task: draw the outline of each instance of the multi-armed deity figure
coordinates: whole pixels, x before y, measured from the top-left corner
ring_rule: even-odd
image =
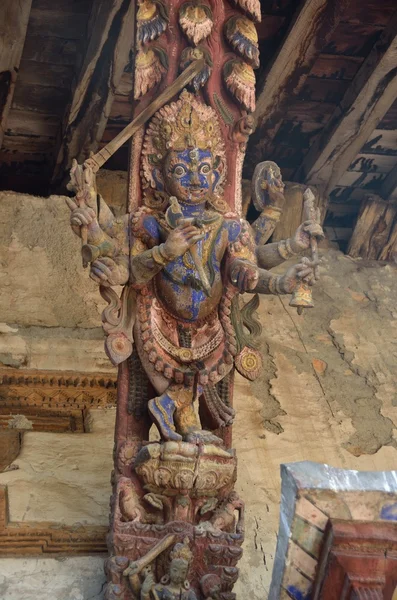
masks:
[[[132,148],[132,190],[139,190],[140,201],[130,197],[130,213],[117,219],[95,189],[95,160],[88,160],[83,168],[75,163],[70,176],[78,200],[69,199],[72,227],[83,239],[83,257],[110,306],[103,312],[107,354],[120,367],[118,411],[116,430],[114,493],[112,504],[108,598],[163,599],[234,598],[231,589],[237,577],[236,562],[240,556],[244,530],[244,506],[233,489],[236,473],[236,460],[229,434],[234,415],[232,404],[233,374],[235,368],[245,377],[252,380],[260,374],[261,358],[253,339],[260,330],[253,313],[257,305],[257,294],[292,294],[300,284],[314,284],[316,263],[304,257],[280,276],[268,270],[309,248],[313,239],[322,237],[322,230],[315,219],[304,222],[291,239],[265,245],[283,208],[283,186],[278,166],[270,162],[259,164],[253,180],[253,200],[262,213],[251,227],[242,217],[240,208],[241,166],[250,123],[246,111],[253,107],[244,94],[244,80],[256,55],[253,51],[252,7],[256,1],[239,2],[249,15],[244,17],[226,3],[214,3],[214,14],[221,4],[229,10],[226,25],[224,11],[218,24],[209,6],[188,2],[178,9],[180,2],[170,3],[170,16],[161,2],[142,2],[138,19],[138,33],[150,20],[152,39],[163,32],[169,19],[179,20],[179,26],[193,46],[210,35],[206,49],[188,47],[182,52],[181,69],[197,58],[205,57],[205,65],[190,87],[156,112]],[[216,69],[209,57],[212,26],[218,33],[224,29],[227,40],[247,61],[236,59],[221,69],[227,89],[243,104],[243,110],[229,110],[220,90],[211,94],[211,104],[199,90]],[[156,49],[141,49],[136,66],[155,61]],[[160,441],[148,441],[151,422],[157,426]],[[247,292],[256,295],[243,306],[239,295]],[[111,289],[125,285],[121,301]],[[155,583],[168,573],[172,583]],[[178,567],[188,583],[179,581]],[[178,543],[170,554],[166,554],[174,541]],[[154,569],[141,576],[150,563]],[[135,76],[142,86],[142,72]]]

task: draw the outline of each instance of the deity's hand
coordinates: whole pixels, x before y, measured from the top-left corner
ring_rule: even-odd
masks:
[[[255,265],[249,262],[244,260],[237,259],[232,262],[230,269],[230,279],[233,284],[238,288],[241,293],[246,291],[253,290],[256,286],[258,281],[259,275],[258,270]]]
[[[91,263],[90,276],[94,281],[100,285],[105,285],[114,286],[127,284],[128,278],[128,271],[126,267],[117,263],[112,258],[104,256],[95,260]]]
[[[156,583],[154,577],[151,567],[150,566],[146,568],[143,570],[144,579],[141,590],[143,596],[149,593]]]
[[[85,163],[84,165],[79,165],[75,159],[73,159],[70,174],[70,181],[67,186],[70,191],[74,191],[79,205],[85,204],[91,208],[96,209],[96,204],[97,198],[95,182],[95,175],[92,168]]]
[[[302,281],[312,286],[317,281],[316,268],[320,262],[316,261],[313,261],[306,257],[303,257],[299,263],[290,267],[280,280],[280,287],[283,293],[288,294],[293,293],[295,289],[300,283]]]
[[[324,232],[320,224],[313,219],[304,221],[298,228],[295,233],[293,237],[293,243],[296,248],[296,251],[299,252],[306,250],[310,247],[310,238],[313,237],[319,241],[325,238]]]
[[[187,250],[204,237],[204,235],[198,228],[194,226],[188,221],[183,221],[180,225],[171,231],[164,245],[164,253],[169,260],[173,260],[179,256],[182,256]]]
[[[123,575],[126,576],[132,576],[137,575],[139,574],[141,569],[138,561],[130,561],[129,566],[124,570]]]
[[[81,226],[86,226],[89,230],[94,224],[98,227],[96,212],[91,208],[87,206],[79,207],[76,203],[72,198],[66,198],[67,205],[71,211],[70,220],[71,225],[73,230],[77,235],[81,236]]]

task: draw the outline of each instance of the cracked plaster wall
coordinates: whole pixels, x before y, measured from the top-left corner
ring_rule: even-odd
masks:
[[[237,418],[234,430],[234,442],[239,458],[238,490],[246,501],[246,539],[240,579],[236,587],[238,599],[263,600],[269,587],[278,526],[278,507],[280,492],[279,463],[309,459],[345,468],[376,470],[393,469],[396,461],[396,390],[397,266],[350,259],[331,249],[323,259],[320,282],[314,292],[315,308],[299,316],[289,307],[287,297],[262,297],[259,310],[263,331],[261,342],[265,365],[263,375],[253,384],[237,376],[235,392]],[[80,241],[69,231],[69,213],[62,197],[36,198],[24,195],[1,193],[0,198],[0,220],[4,225],[1,241],[1,267],[3,282],[0,303],[0,363],[22,368],[57,369],[106,372],[112,370],[104,354],[100,319],[101,301],[96,287],[82,268],[79,255]],[[98,524],[107,522],[112,446],[113,414],[96,416],[102,434],[41,434],[27,431],[20,456],[14,462],[18,470],[0,475],[0,482],[9,485],[11,515],[23,520],[48,518],[60,522],[94,522]],[[5,567],[13,587],[9,586],[7,600],[21,598],[31,583],[33,589],[43,565],[58,578],[60,564],[33,559],[0,561],[0,573]],[[63,570],[65,578],[70,572],[70,585],[89,571],[100,586],[93,591],[77,587],[76,600],[99,599],[102,576],[99,556]],[[52,501],[44,505],[38,491],[46,485],[47,480]],[[53,589],[52,598],[70,598]],[[25,573],[19,584],[18,572]],[[50,587],[39,595],[45,598]]]

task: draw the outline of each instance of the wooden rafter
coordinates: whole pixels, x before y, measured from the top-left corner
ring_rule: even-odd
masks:
[[[26,35],[32,0],[1,0],[0,5],[0,148],[1,148],[6,127],[9,111],[12,103],[18,72]]]
[[[134,26],[135,4],[134,0],[95,0],[91,21],[88,47],[81,71],[65,121],[53,177],[53,181],[60,181],[73,158],[83,161],[93,151],[97,149],[106,126],[115,92],[120,81],[124,70],[128,63],[131,50],[134,46]]]
[[[397,12],[360,68],[339,105],[335,110],[321,136],[312,147],[294,176],[294,180],[323,186],[325,193],[329,193],[339,181],[371,134],[393,103],[397,95]]]
[[[279,51],[274,60],[265,73],[265,83],[259,94],[254,115],[256,130],[251,139],[250,144],[260,146],[261,156],[265,158],[270,149],[270,145],[280,126],[284,116],[285,108],[288,102],[301,91],[316,59],[331,36],[341,17],[349,0],[305,0],[297,11]]]

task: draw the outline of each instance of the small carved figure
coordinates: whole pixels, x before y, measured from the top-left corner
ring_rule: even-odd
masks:
[[[236,523],[235,510],[239,511],[240,516],[240,520],[243,520],[244,510],[244,503],[235,491],[232,491],[226,499],[215,510],[213,515],[210,520],[201,522],[199,526],[201,530],[210,530],[208,531],[218,530],[230,532],[234,532]]]
[[[227,499],[215,512],[211,520],[213,527],[222,530],[229,531],[231,527],[233,527],[235,523],[235,510],[241,510],[244,508],[244,504],[235,491],[234,491],[229,494]]]
[[[133,485],[127,478],[123,478],[123,486],[119,495],[120,510],[122,517],[122,521],[128,522],[132,521],[136,521],[140,522],[144,521],[144,509],[140,506],[139,498]]]
[[[190,563],[192,559],[192,554],[189,548],[189,542],[186,538],[183,543],[179,543],[175,545],[171,553],[171,562],[169,568],[169,573],[162,578],[161,583],[156,584],[151,573],[147,576],[142,585],[141,600],[198,600],[194,591],[190,589],[190,585],[188,579],[188,574]]]
[[[221,579],[215,574],[206,574],[201,578],[200,583],[200,587],[203,594],[205,600],[220,600],[221,584]]]

